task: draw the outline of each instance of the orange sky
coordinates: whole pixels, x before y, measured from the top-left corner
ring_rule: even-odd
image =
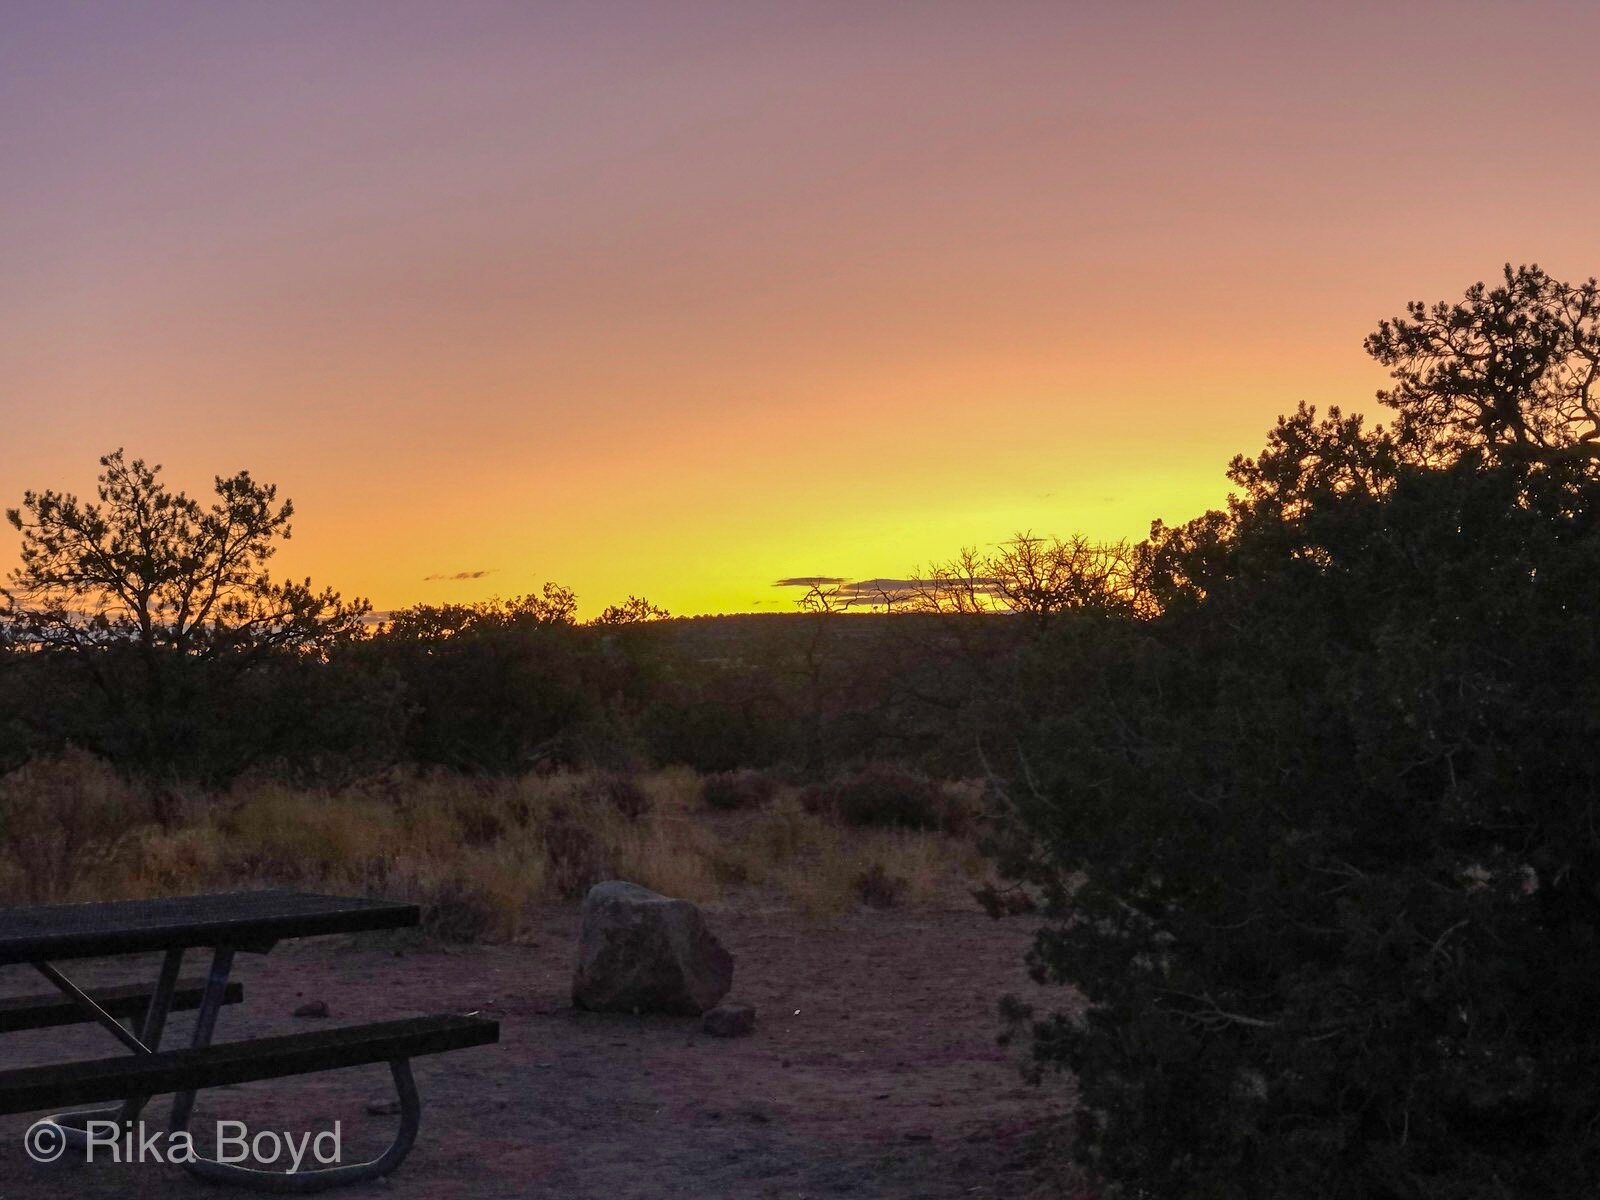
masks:
[[[294,498],[301,516],[278,566],[388,606],[516,594],[550,578],[576,589],[587,615],[633,591],[683,613],[793,607],[780,576],[892,576],[1017,531],[1141,537],[1153,516],[1180,520],[1221,501],[1228,457],[1258,448],[1275,415],[1302,400],[1368,409],[1382,375],[1360,352],[1361,336],[1411,298],[1449,298],[1511,259],[1580,279],[1600,269],[1594,117],[1600,10],[1589,4],[727,3],[385,3],[10,4],[0,46],[0,500],[15,505],[24,487],[92,488],[95,456],[121,444],[192,490],[243,466]]]

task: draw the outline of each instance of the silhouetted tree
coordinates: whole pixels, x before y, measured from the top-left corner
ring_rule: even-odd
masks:
[[[1367,346],[1395,370],[1393,430],[1303,407],[1278,422],[1260,456],[1233,460],[1230,505],[1178,528],[1156,527],[1139,563],[1164,611],[1151,622],[1056,623],[1028,650],[1006,713],[1018,734],[1009,786],[1025,825],[1005,856],[1048,913],[1031,958],[1037,978],[1075,985],[1087,1003],[1028,1022],[1037,1063],[1071,1068],[1081,1103],[1076,1153],[1129,1195],[1473,1200],[1591,1195],[1600,1176],[1600,1135],[1592,1119],[1600,1070],[1600,983],[1592,968],[1600,922],[1600,836],[1594,822],[1600,718],[1600,492],[1588,406],[1594,286],[1560,286],[1528,267],[1497,288],[1381,326]]]
[[[1080,610],[1135,613],[1140,603],[1133,551],[1125,542],[1095,542],[1081,536],[1047,539],[1023,532],[1001,546],[997,552],[985,560],[985,571],[992,577],[996,594],[1010,611],[1040,617]]]
[[[540,626],[573,626],[576,622],[577,598],[571,590],[554,583],[546,582],[538,593],[530,593],[514,598],[504,606],[504,622],[513,627]]]
[[[1263,451],[1255,459],[1239,454],[1231,462],[1226,475],[1239,490],[1230,495],[1226,511],[1214,510],[1176,527],[1154,522],[1149,540],[1134,550],[1136,576],[1149,591],[1148,603],[1153,609],[1191,603],[1203,598],[1218,582],[1272,566],[1285,554],[1314,558],[1327,551],[1314,543],[1314,516],[1336,502],[1352,505],[1379,503],[1392,494],[1407,455],[1387,428],[1369,428],[1359,414],[1346,415],[1336,406],[1320,418],[1315,408],[1302,403],[1292,415],[1279,417]]]
[[[666,609],[653,604],[645,598],[630,595],[622,604],[608,606],[594,619],[593,624],[604,626],[628,625],[669,619],[671,615]]]
[[[1600,286],[1593,277],[1578,286],[1555,280],[1536,265],[1513,268],[1505,265],[1502,286],[1472,285],[1462,302],[1410,303],[1406,316],[1382,322],[1365,343],[1368,353],[1392,371],[1395,386],[1379,393],[1379,401],[1396,410],[1398,439],[1421,461],[1437,465],[1479,448],[1496,460],[1526,464],[1582,461],[1592,471],[1600,456]]]
[[[331,589],[315,593],[308,582],[273,582],[265,568],[280,542],[291,536],[292,501],[276,502],[276,486],[256,483],[247,472],[215,479],[216,502],[208,508],[159,482],[160,467],[126,461],[121,449],[100,459],[97,505],[56,491],[26,492],[21,507],[7,510],[7,520],[22,534],[21,565],[12,572],[0,613],[10,637],[28,643],[81,650],[134,644],[150,662],[164,651],[203,657],[261,653],[276,648],[317,648],[358,631],[369,607],[363,600],[346,603]]]
[[[323,655],[335,642],[360,636],[369,607],[363,599],[347,602],[331,589],[315,591],[309,581],[273,581],[266,568],[279,543],[291,535],[292,502],[278,502],[275,485],[259,484],[246,472],[214,479],[215,502],[208,506],[160,482],[160,467],[126,459],[121,449],[101,458],[96,503],[85,503],[69,493],[28,491],[6,518],[21,535],[20,564],[1,593],[0,624],[10,641],[36,651],[68,653],[89,672],[110,705],[115,721],[134,736],[133,754],[147,767],[171,764],[194,714],[195,685],[203,679],[226,681],[278,654]]]
[[[969,547],[949,561],[929,568],[922,578],[910,581],[905,593],[897,597],[897,610],[906,613],[978,614],[1008,612],[1044,619],[1067,612],[1090,611],[1136,615],[1147,607],[1135,549],[1124,541],[1098,542],[1082,536],[1047,538],[1021,531],[988,554]]]

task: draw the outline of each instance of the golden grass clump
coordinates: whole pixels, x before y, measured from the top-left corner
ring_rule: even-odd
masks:
[[[263,785],[236,799],[216,821],[225,842],[230,866],[242,876],[266,881],[292,883],[354,884],[362,881],[369,859],[395,844],[400,826],[393,811],[380,803],[313,792],[297,792],[278,785]]]
[[[7,900],[40,903],[117,892],[142,827],[153,819],[148,797],[132,789],[107,765],[85,752],[71,749],[59,755],[35,760],[0,778],[0,851],[4,857],[0,886]]]
[[[687,818],[657,821],[621,831],[614,844],[614,875],[664,894],[703,903],[720,899],[722,887],[713,863],[714,837]]]
[[[701,805],[704,787],[704,778],[692,769],[684,766],[672,766],[645,773],[638,778],[639,785],[652,797],[655,812],[670,815],[679,815],[692,812]]]
[[[623,878],[668,895],[714,904],[731,889],[749,889],[814,918],[837,916],[864,904],[879,907],[968,899],[963,881],[984,875],[987,864],[970,839],[932,830],[853,826],[797,788],[762,781],[771,794],[758,806],[706,814],[703,777],[681,767],[626,776],[590,771],[491,779],[396,770],[338,790],[306,790],[267,780],[247,781],[222,794],[168,793],[159,805],[93,757],[73,751],[0,777],[0,895],[14,902],[169,894],[256,885],[286,885],[413,900],[423,907],[425,928],[448,940],[515,939],[527,930],[539,904],[575,901],[604,878]],[[960,784],[943,786],[950,808],[976,806],[978,796]]]
[[[228,857],[225,836],[210,822],[168,830],[153,826],[141,831],[127,890],[130,895],[162,895],[209,889],[214,882],[227,876]]]
[[[839,916],[862,904],[882,908],[954,901],[964,906],[970,901],[966,883],[982,874],[986,861],[973,845],[952,837],[925,831],[846,828],[807,812],[796,802],[793,812],[781,810],[761,828],[761,843],[769,856],[768,875],[795,909],[812,918]]]

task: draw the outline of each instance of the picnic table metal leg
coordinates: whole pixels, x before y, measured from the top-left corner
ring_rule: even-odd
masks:
[[[233,947],[220,946],[215,949],[212,962],[198,1012],[191,1046],[197,1049],[209,1046],[214,1030],[217,1017],[223,1002],[234,955]],[[195,1098],[195,1092],[191,1090],[175,1094],[168,1130],[175,1132],[186,1129]]]
[[[420,1100],[408,1059],[395,1059],[389,1063],[400,1104],[400,1124],[392,1144],[374,1160],[300,1171],[270,1171],[198,1157],[183,1163],[186,1169],[198,1177],[257,1190],[278,1193],[305,1194],[385,1176],[401,1164],[414,1144],[420,1122]],[[234,951],[231,947],[218,947],[214,954],[191,1043],[194,1048],[209,1046],[230,975]],[[175,1095],[169,1129],[173,1133],[187,1128],[196,1092],[190,1091]]]
[[[305,1194],[385,1176],[400,1166],[414,1144],[420,1122],[420,1100],[408,1059],[395,1059],[389,1064],[400,1102],[400,1125],[392,1144],[380,1155],[371,1161],[295,1171],[272,1171],[202,1158],[193,1159],[183,1164],[190,1173],[205,1179],[272,1193]]]
[[[166,952],[154,991],[149,1002],[139,1033],[139,1039],[152,1054],[157,1051],[162,1037],[185,952],[181,947]],[[149,1100],[149,1095],[126,1099],[119,1112],[118,1119],[126,1125],[134,1122]]]
[[[134,1035],[84,992],[48,963],[34,963],[35,967],[59,989],[138,1054],[150,1054],[157,1049],[169,1011],[183,956],[181,948],[167,951],[138,1034]],[[71,1135],[81,1136],[91,1121],[114,1119],[126,1125],[135,1120],[150,1097],[133,1097],[117,1107],[57,1114],[48,1119]]]
[[[181,969],[184,953],[182,948],[166,951],[155,991],[149,1003],[139,1034],[140,1038],[153,1052],[158,1049],[170,1008],[172,998]]]

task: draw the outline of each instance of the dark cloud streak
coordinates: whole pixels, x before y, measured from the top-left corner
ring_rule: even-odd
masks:
[[[453,573],[442,573],[434,574],[424,577],[424,581],[462,581],[479,579],[493,573],[493,569],[481,569],[472,571],[464,571]]]
[[[809,576],[811,577],[794,577],[782,579],[775,581],[772,586],[777,587],[808,587],[843,585],[849,581],[844,577]]]

